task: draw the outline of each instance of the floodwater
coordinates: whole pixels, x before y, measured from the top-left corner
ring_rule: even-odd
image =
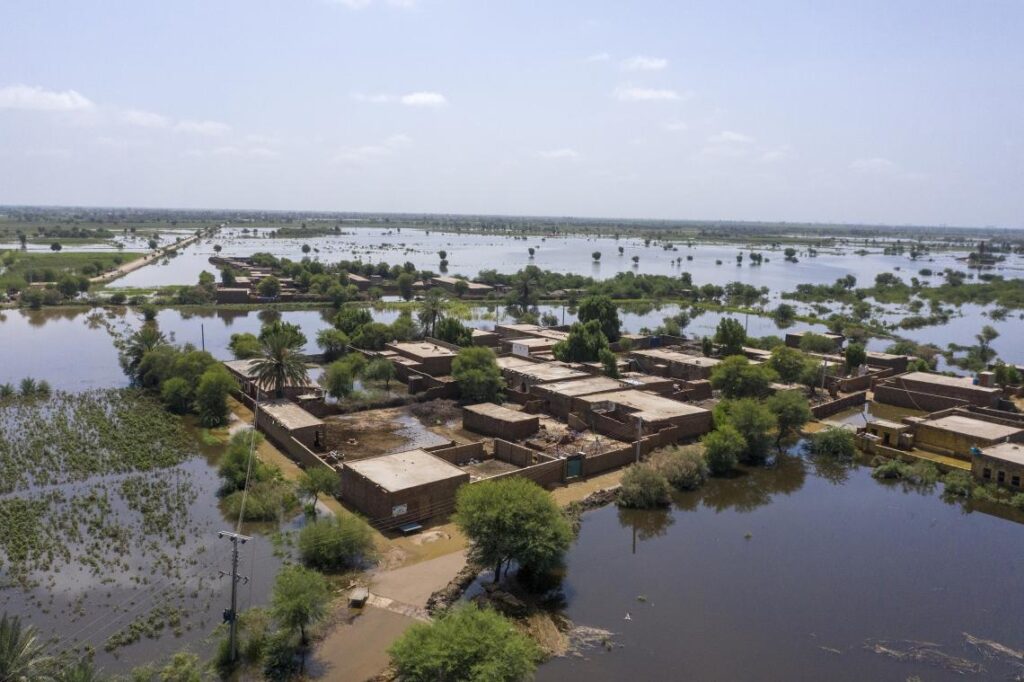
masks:
[[[121,370],[108,328],[118,333],[134,330],[142,324],[142,314],[131,308],[94,309],[63,307],[35,311],[19,309],[0,310],[0,357],[17,360],[0,364],[0,382],[16,383],[26,376],[48,381],[54,388],[71,391],[125,386],[129,383]],[[305,353],[319,353],[315,338],[318,331],[330,327],[335,311],[331,308],[285,311],[243,311],[212,308],[189,309],[160,308],[156,320],[159,329],[177,344],[191,343],[198,347],[204,347],[220,360],[233,358],[228,346],[232,334],[245,332],[257,334],[265,321],[277,319],[300,326],[307,339]],[[664,317],[678,313],[679,306],[672,304],[636,312],[622,311],[623,329],[630,331],[659,326]],[[468,325],[491,328],[496,321],[508,320],[501,306],[492,311],[485,307],[472,308]],[[753,336],[782,333],[771,318],[753,316],[738,316]],[[696,317],[686,331],[693,335],[712,335],[723,314],[709,312]],[[576,316],[559,306],[541,306],[539,312],[552,314],[569,324]],[[392,308],[372,311],[376,321],[391,323],[401,314]],[[799,328],[825,329],[801,324]]]
[[[915,674],[928,681],[964,679],[946,665],[958,657],[985,668],[978,679],[1008,679],[1021,672],[1021,661],[985,657],[965,642],[965,633],[1024,650],[1020,618],[1024,580],[1023,530],[1018,513],[1002,518],[944,502],[938,492],[920,492],[873,481],[867,468],[820,467],[790,454],[776,468],[748,470],[736,479],[713,480],[701,491],[679,495],[672,511],[624,511],[611,506],[586,514],[579,539],[569,553],[565,588],[567,616],[579,624],[613,631],[614,648],[585,651],[585,656],[552,660],[540,668],[537,680],[642,680],[906,680]],[[903,661],[870,650],[882,640],[885,647],[906,651],[909,641],[932,643],[927,662]]]
[[[0,592],[0,611],[21,615],[48,639],[53,638],[53,651],[94,649],[97,667],[111,673],[161,659],[184,647],[206,656],[212,654],[215,646],[214,628],[222,621],[222,611],[230,606],[230,581],[220,574],[231,570],[231,543],[217,537],[220,530],[235,530],[235,523],[225,519],[217,506],[219,481],[213,455],[206,449],[178,466],[145,474],[145,478],[168,480],[187,487],[196,500],[187,508],[187,517],[174,522],[186,539],[181,547],[163,548],[166,538],[139,534],[131,538],[132,551],[116,570],[93,571],[89,565],[54,563],[49,572],[33,574],[42,583],[28,591],[12,585]],[[266,604],[275,576],[281,564],[267,533],[278,529],[276,524],[249,524],[242,529],[253,538],[240,548],[239,574],[246,580],[239,588],[239,611]],[[143,635],[137,642],[106,652],[106,640],[162,609],[169,609],[161,619],[168,623],[153,639]],[[59,486],[68,497],[104,488],[114,491],[126,475],[91,478],[83,483]],[[112,491],[115,513],[110,523],[130,527],[134,515]],[[298,526],[301,518],[281,527],[284,531]],[[169,624],[174,616],[182,618],[179,627]]]
[[[876,247],[865,257],[853,254],[857,247],[848,247],[845,251],[821,249],[816,257],[800,253],[797,263],[785,262],[782,248],[754,248],[770,261],[755,267],[745,258],[739,267],[735,257],[740,253],[749,254],[750,249],[737,244],[698,243],[691,246],[679,242],[671,250],[655,244],[645,247],[642,239],[614,239],[610,237],[529,237],[525,240],[504,236],[416,230],[399,231],[373,227],[345,227],[344,233],[303,239],[268,237],[269,228],[259,228],[244,234],[237,228],[225,228],[215,236],[188,247],[162,265],[150,266],[136,271],[113,283],[111,287],[149,287],[196,283],[202,270],[213,271],[208,259],[215,254],[214,245],[222,246],[221,256],[248,256],[261,251],[298,261],[307,256],[330,263],[344,260],[396,264],[411,262],[419,269],[439,271],[439,251],[447,251],[448,273],[474,277],[483,269],[493,269],[509,274],[530,265],[560,273],[576,273],[604,279],[621,272],[673,275],[690,272],[696,284],[739,281],[777,291],[793,290],[798,283],[828,284],[851,273],[864,285],[871,284],[877,274],[894,271],[909,277],[925,266],[939,272],[946,267],[964,269],[955,258],[966,254],[939,250],[931,256],[912,260],[906,255],[885,255]],[[1011,256],[993,272],[1017,277],[1024,266],[1021,256]],[[603,255],[596,263],[591,254],[596,251]],[[308,255],[301,251],[306,244],[313,249]],[[536,249],[532,259],[527,249]],[[632,257],[640,257],[635,266]]]

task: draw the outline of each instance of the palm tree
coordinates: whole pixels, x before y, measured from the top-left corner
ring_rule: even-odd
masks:
[[[309,383],[306,360],[299,352],[299,348],[293,336],[282,333],[274,333],[266,336],[261,343],[261,354],[250,368],[259,386],[272,386],[277,398],[283,397],[283,389],[289,385],[303,386]]]
[[[144,355],[148,352],[156,348],[167,344],[167,338],[152,324],[147,324],[129,337],[124,347],[121,360],[126,373],[133,378],[137,378],[137,372]]]
[[[9,617],[5,612],[0,619],[0,679],[4,682],[28,682],[45,678],[45,669],[52,661],[44,652],[42,644],[38,641],[35,629],[31,626],[23,627],[18,616]]]
[[[434,336],[435,327],[438,320],[442,318],[448,307],[448,302],[443,290],[436,288],[428,291],[424,296],[420,304],[420,309],[418,313],[418,318],[425,330],[429,328],[429,335]]]

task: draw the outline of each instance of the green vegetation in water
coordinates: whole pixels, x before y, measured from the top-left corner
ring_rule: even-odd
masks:
[[[4,266],[0,275],[0,288],[21,289],[33,282],[57,282],[62,275],[94,277],[143,255],[133,252],[28,252],[13,250],[0,254],[0,261]]]
[[[190,443],[179,418],[167,413],[157,401],[134,389],[92,391],[75,394],[57,392],[45,400],[10,397],[0,401],[0,494],[85,480],[90,477],[170,467],[180,463],[192,455]]]

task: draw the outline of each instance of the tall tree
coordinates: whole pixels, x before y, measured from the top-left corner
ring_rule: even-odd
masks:
[[[472,543],[472,556],[481,563],[495,567],[495,583],[500,580],[503,567],[515,560],[520,567],[541,572],[555,567],[562,558],[571,541],[571,528],[561,511],[547,492],[531,481],[517,477],[462,486],[457,495],[455,521]]]
[[[602,331],[610,343],[619,339],[621,323],[617,311],[617,307],[610,297],[602,295],[596,295],[585,298],[580,302],[578,310],[578,318],[580,322],[587,322],[591,320],[599,321]]]
[[[299,633],[301,645],[304,649],[308,642],[308,630],[320,622],[327,616],[330,599],[329,589],[325,578],[319,573],[301,566],[294,565],[283,568],[278,574],[273,587],[271,599],[271,612],[276,622],[285,630]],[[303,649],[303,663],[306,656]]]
[[[290,385],[301,386],[309,382],[306,360],[297,350],[294,337],[283,333],[268,334],[262,341],[261,354],[252,365],[251,370],[260,387],[271,387],[276,397],[281,398],[285,387]]]
[[[418,318],[425,331],[432,337],[434,336],[436,325],[439,319],[443,317],[448,307],[448,301],[447,297],[442,289],[436,288],[428,291],[424,296],[420,304],[418,314]]]

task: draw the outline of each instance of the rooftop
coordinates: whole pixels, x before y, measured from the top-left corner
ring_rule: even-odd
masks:
[[[418,358],[443,357],[452,356],[456,355],[456,352],[448,348],[430,343],[420,342],[396,342],[387,345],[388,347],[406,355]]]
[[[229,369],[247,379],[253,380],[255,377],[254,366],[259,360],[255,358],[226,361],[223,364]],[[307,374],[307,381],[300,383],[287,382],[286,387],[293,388],[306,388],[316,386],[315,382],[309,379]],[[260,387],[264,391],[269,390],[270,382],[263,381]],[[307,364],[307,370],[311,366]]]
[[[972,378],[968,377],[955,377],[924,372],[913,372],[894,377],[894,379],[912,382],[927,383],[939,386],[956,387],[962,389],[968,389],[981,391],[989,393],[1000,392],[999,388],[988,388],[975,384]]]
[[[1024,445],[1016,443],[999,443],[999,444],[984,448],[981,453],[988,457],[1001,460],[1010,463],[1024,466]]]
[[[489,285],[480,283],[472,282],[468,280],[449,276],[433,277],[433,281],[439,283],[453,286],[460,281],[465,282],[469,290],[488,291],[494,288]]]
[[[640,350],[631,352],[634,355],[646,357],[656,360],[686,364],[703,367],[711,367],[717,365],[720,361],[719,359],[693,355],[674,350],[664,349],[650,349],[648,350]]]
[[[706,409],[643,391],[629,389],[614,392],[594,394],[580,398],[592,405],[605,401],[633,409],[633,415],[647,421],[656,422],[676,417],[709,412]]]
[[[322,426],[324,422],[289,400],[274,400],[260,403],[259,409],[274,419],[288,430]]]
[[[537,415],[530,414],[502,406],[492,403],[483,403],[464,407],[463,410],[477,414],[483,415],[506,422],[523,422],[537,419]]]
[[[623,382],[604,376],[593,376],[587,378],[555,382],[543,385],[543,390],[568,397],[573,397],[617,390],[623,388]]]
[[[927,426],[989,441],[995,441],[1022,433],[1020,428],[982,420],[962,415],[953,414],[938,418],[925,420],[922,424]]]
[[[511,339],[507,339],[509,343],[530,347],[536,347],[549,348],[562,339],[557,339],[549,337],[535,336],[537,337],[524,337]]]
[[[552,362],[553,363],[531,363],[527,365],[515,366],[508,369],[518,375],[544,383],[587,377],[586,373],[574,369],[566,365]]]
[[[532,361],[521,356],[510,355],[498,356],[496,362],[499,368],[503,370],[517,368],[521,366],[544,364]]]
[[[345,467],[354,471],[389,492],[394,492],[454,478],[467,476],[460,468],[421,449],[418,449],[346,463]]]
[[[875,418],[867,423],[867,427],[874,426],[894,430],[901,430],[908,429],[910,425],[881,418]]]

